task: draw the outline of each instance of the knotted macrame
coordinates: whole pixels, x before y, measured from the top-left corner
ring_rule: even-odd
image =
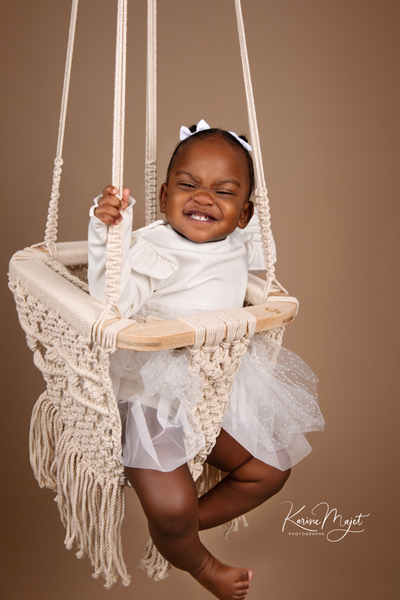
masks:
[[[94,577],[104,576],[107,589],[119,578],[128,586],[130,579],[122,556],[121,527],[125,511],[125,475],[121,461],[121,421],[109,373],[109,356],[117,349],[119,332],[133,323],[122,317],[118,306],[121,258],[121,226],[109,227],[107,250],[107,308],[88,296],[87,275],[87,244],[83,242],[57,243],[58,205],[63,143],[78,4],[78,0],[73,0],[70,25],[56,157],[54,163],[53,181],[44,243],[16,253],[10,262],[9,285],[14,295],[20,320],[36,365],[42,372],[47,388],[37,401],[32,414],[30,437],[30,459],[35,476],[41,486],[54,490],[62,522],[66,530],[65,545],[69,548],[76,546],[78,557],[88,556],[94,569]],[[201,424],[206,444],[188,464],[200,496],[225,476],[205,462],[218,437],[234,379],[242,357],[255,330],[256,318],[242,308],[236,308],[182,318],[195,332],[195,342],[191,349],[190,371],[203,381],[202,392],[191,417]],[[248,304],[264,303],[271,291],[286,292],[275,280],[268,200],[264,177],[240,2],[235,0],[255,168],[256,198],[264,248],[267,278],[265,283],[250,274],[246,298]],[[156,218],[156,0],[148,0],[148,46],[146,132],[146,223]],[[123,143],[124,137],[127,0],[118,0],[112,182],[120,191],[123,187]],[[140,565],[156,580],[166,577],[169,565],[150,540]],[[281,343],[283,331],[281,327],[264,333]],[[224,526],[226,534],[235,530],[244,516]],[[273,300],[297,302],[292,298],[280,297]]]
[[[45,291],[38,295],[19,269],[13,268],[17,261],[23,260],[33,275],[43,278],[48,268],[43,259],[32,252],[28,259],[19,253],[14,256],[10,269],[10,287],[14,294],[20,322],[25,332],[29,348],[33,351],[34,363],[42,373],[48,388],[40,397],[33,410],[30,432],[30,461],[39,486],[54,489],[62,523],[66,529],[65,546],[71,548],[76,545],[78,558],[87,554],[94,569],[94,577],[104,576],[108,588],[120,577],[125,586],[130,582],[122,556],[121,527],[125,512],[125,474],[120,461],[121,447],[121,423],[109,373],[109,354],[111,350],[93,342],[89,328],[71,324],[71,317],[63,306],[51,305]],[[59,291],[66,294],[66,301],[74,295],[71,282],[65,280],[66,287],[59,286]],[[80,313],[81,318],[91,316]]]

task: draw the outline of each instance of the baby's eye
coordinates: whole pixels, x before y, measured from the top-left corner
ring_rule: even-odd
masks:
[[[232,191],[227,190],[223,189],[219,190],[216,190],[216,191],[219,195],[232,196],[234,195]]]
[[[187,189],[194,189],[195,187],[196,186],[188,182],[180,182],[180,186]]]

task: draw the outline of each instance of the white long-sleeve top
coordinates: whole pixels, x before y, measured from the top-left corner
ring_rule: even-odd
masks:
[[[248,271],[259,271],[265,268],[258,218],[254,216],[245,230],[237,229],[223,240],[205,243],[193,242],[183,237],[164,221],[157,221],[132,233],[132,210],[135,202],[132,198],[123,214],[121,284],[120,288],[119,307],[124,316],[128,318],[141,311],[144,315],[149,313],[166,318],[174,318],[180,315],[243,305],[247,281]],[[92,209],[88,237],[88,277],[90,294],[100,302],[106,303],[106,260],[107,226],[94,216]]]

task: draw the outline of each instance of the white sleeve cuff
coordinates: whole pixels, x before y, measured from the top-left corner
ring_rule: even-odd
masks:
[[[98,203],[101,198],[102,198],[102,194],[100,195],[94,199],[94,203],[91,207],[89,212],[89,216],[99,223],[103,224],[94,214],[94,210],[98,207]]]

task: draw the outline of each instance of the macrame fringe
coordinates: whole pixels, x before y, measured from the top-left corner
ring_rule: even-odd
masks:
[[[155,581],[159,581],[168,577],[168,572],[171,568],[171,566],[168,562],[159,552],[151,539],[149,539],[146,545],[145,552],[140,561],[137,569],[143,570],[147,573],[148,577],[153,579]]]
[[[104,576],[105,586],[108,590],[120,577],[124,586],[129,585],[130,581],[122,555],[121,528],[125,512],[125,497],[124,486],[119,475],[112,478],[98,474],[83,460],[82,455],[71,434],[62,424],[57,408],[45,392],[40,397],[33,410],[30,433],[30,459],[35,476],[41,487],[47,487],[57,492],[55,500],[58,504],[61,520],[66,530],[65,544],[68,550],[76,544],[78,558],[88,555],[94,570],[93,578]]]
[[[44,392],[39,398],[34,407],[31,418],[29,442],[30,450],[30,460],[34,475],[41,488],[48,488],[54,491],[57,491],[56,466],[56,441],[60,438],[63,431],[63,424],[59,416],[57,409],[48,397],[47,392]]]
[[[224,531],[224,539],[227,540],[230,533],[235,533],[239,531],[240,525],[247,527],[249,526],[247,521],[244,515],[241,516],[229,522],[222,525],[222,527]]]
[[[199,498],[207,492],[224,478],[228,474],[207,463],[204,463],[202,472],[200,476],[196,481],[196,487]]]

